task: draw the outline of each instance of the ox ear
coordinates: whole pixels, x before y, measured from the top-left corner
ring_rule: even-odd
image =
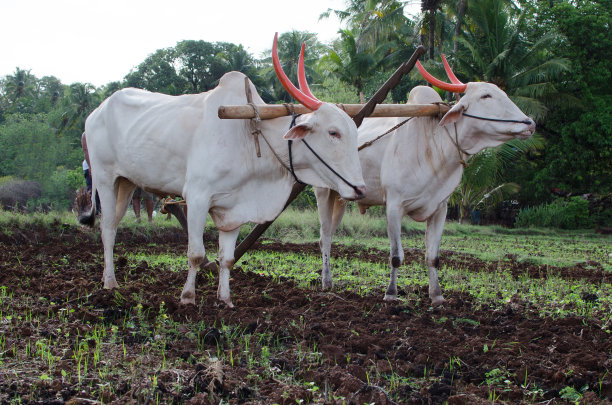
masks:
[[[312,131],[312,127],[306,124],[300,124],[293,127],[284,135],[284,139],[289,140],[296,140],[303,139],[306,135]]]
[[[457,104],[451,108],[444,116],[439,123],[440,126],[444,126],[444,125],[456,122],[463,113],[465,107],[461,104]]]

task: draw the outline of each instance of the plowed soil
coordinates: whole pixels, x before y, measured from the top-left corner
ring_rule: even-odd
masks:
[[[232,297],[235,308],[226,308],[216,300],[216,274],[200,271],[197,282],[198,306],[180,304],[178,298],[187,274],[169,271],[145,260],[130,268],[126,255],[137,250],[149,253],[186,252],[186,239],[179,230],[147,235],[120,230],[115,255],[117,279],[121,287],[116,292],[102,289],[102,244],[91,231],[58,224],[58,231],[51,234],[44,229],[12,230],[0,233],[0,283],[3,300],[12,304],[0,318],[0,403],[215,403],[271,403],[432,404],[517,403],[567,403],[569,388],[584,392],[583,403],[609,403],[612,399],[612,337],[597,322],[583,317],[541,318],[531,303],[515,300],[494,308],[483,305],[468,293],[445,292],[446,304],[438,308],[430,307],[426,288],[400,293],[418,293],[419,300],[388,304],[381,295],[365,297],[339,290],[300,289],[290,280],[276,280],[243,271],[238,264],[232,274]],[[593,263],[589,266],[554,269],[564,278],[589,282],[611,282],[611,275]],[[494,271],[496,264],[451,252],[442,252],[442,264],[460,264],[475,272]],[[268,243],[254,247],[281,253],[289,251],[318,254],[317,244]],[[333,254],[383,262],[389,260],[385,251],[361,252],[352,248],[335,246]],[[515,275],[543,278],[548,274],[536,266],[510,260],[505,262]],[[406,251],[406,262],[423,260],[422,251]],[[105,331],[99,343],[94,336]]]

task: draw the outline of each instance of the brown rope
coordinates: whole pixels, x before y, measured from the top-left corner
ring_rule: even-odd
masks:
[[[375,142],[383,137],[388,134],[396,130],[413,118],[414,117],[410,117],[396,125],[382,134],[378,136],[372,140],[365,143],[358,147],[358,151],[370,146]]]
[[[260,146],[258,137],[261,133],[261,130],[259,126],[261,120],[258,109],[253,102],[252,98],[252,94],[248,77],[245,77],[245,91],[247,100],[247,104],[253,108],[255,117],[250,120],[251,134],[253,134],[256,151],[257,157],[260,158],[261,154]]]
[[[460,146],[458,140],[458,135],[456,123],[454,123],[455,136],[454,140],[448,129],[445,126],[444,128],[449,137],[451,141],[457,149],[459,161],[465,170],[471,164],[470,162],[466,162],[466,161],[463,157],[462,153],[468,156],[469,157],[471,157],[471,155],[463,149]]]
[[[283,103],[283,105],[286,109],[287,113],[288,116],[292,116],[295,115],[295,106],[292,104],[287,103]]]
[[[160,212],[163,214],[167,214],[169,212],[165,209],[166,205],[176,205],[185,206],[187,205],[185,200],[184,199],[178,200],[176,200],[172,197],[168,197],[162,201]]]

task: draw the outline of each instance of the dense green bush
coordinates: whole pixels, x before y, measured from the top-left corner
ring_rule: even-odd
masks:
[[[575,196],[568,199],[558,199],[550,203],[524,209],[520,211],[516,218],[515,226],[520,227],[547,227],[567,229],[578,229],[587,228],[593,226],[593,221],[589,215],[589,202],[585,199],[579,196]]]

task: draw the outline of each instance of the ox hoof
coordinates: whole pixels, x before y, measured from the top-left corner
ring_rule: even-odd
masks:
[[[119,287],[117,282],[114,280],[110,281],[106,280],[108,281],[104,281],[104,289],[114,289]]]
[[[234,306],[232,302],[231,303],[231,299],[228,299],[226,300],[221,299],[219,300],[229,308],[234,308]]]
[[[442,295],[438,295],[440,296],[436,296],[431,299],[432,300],[432,304],[433,306],[437,306],[442,305],[445,301],[445,300]]]
[[[195,294],[191,292],[186,292],[181,295],[181,299],[180,300],[181,304],[187,305],[190,304],[195,305]]]
[[[385,301],[396,301],[397,299],[397,295],[385,294],[384,298],[382,299]]]

